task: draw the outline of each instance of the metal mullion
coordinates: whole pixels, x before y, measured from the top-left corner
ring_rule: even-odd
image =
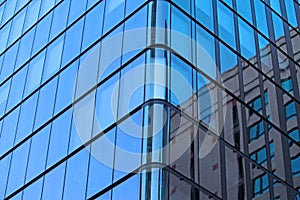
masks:
[[[266,149],[267,157],[266,155],[267,161],[267,168],[270,170],[272,170],[272,164],[270,156],[271,155],[270,150],[269,134],[268,125],[266,122],[267,121],[263,121],[264,131],[264,136]],[[264,84],[262,74],[259,73],[258,75],[259,81],[260,93],[260,97],[262,101],[262,112],[263,116],[267,117],[267,111],[265,102],[266,102],[264,91]],[[260,54],[260,48],[258,38],[258,34],[259,33],[255,32],[254,33],[255,46],[256,50],[257,64],[258,68],[262,71],[261,59]],[[269,188],[270,199],[274,199],[274,187],[273,180],[271,176],[268,176]],[[252,15],[253,22],[255,25],[256,27],[256,15],[254,7],[254,1],[252,0],[250,2],[252,13],[251,11]]]
[[[295,98],[300,99],[298,83],[297,82],[297,71],[295,68],[295,67],[294,63],[289,60],[289,63],[290,75],[292,79],[293,95],[294,93]],[[293,55],[292,42],[291,40],[289,28],[284,24],[285,39],[288,53],[291,55]],[[284,17],[287,17],[287,10],[284,8],[286,8],[285,3],[284,1],[280,1],[280,3],[281,11]],[[297,121],[298,127],[300,124],[300,106],[299,104],[295,104],[296,108]]]
[[[291,168],[290,157],[288,141],[284,136],[281,136],[281,145],[283,154],[284,168],[284,173],[286,180],[286,181],[289,185],[293,186],[293,180],[291,174]],[[286,123],[284,106],[283,97],[282,91],[280,91],[277,87],[275,88],[276,92],[276,98],[277,106],[279,114],[279,122],[280,128],[287,132],[287,127]],[[275,48],[271,46],[271,53],[272,51],[271,57],[273,65],[274,74],[274,78],[277,83],[281,85],[280,73],[279,66],[277,58],[277,52]],[[272,14],[271,11],[266,9],[267,21],[269,34],[272,39],[275,39],[275,35],[274,31]],[[287,192],[288,199],[292,199],[293,195],[289,189]]]
[[[249,134],[248,133],[246,115],[245,116],[246,111],[244,106],[240,106],[241,112],[242,130],[244,146],[244,150],[246,155],[249,155],[248,140],[249,140],[248,136]],[[242,60],[238,55],[237,57],[237,61],[238,61],[237,65],[238,69],[238,79],[239,83],[240,99],[245,102],[245,97],[243,74]],[[247,199],[251,199],[252,195],[252,182],[250,172],[250,163],[246,160],[244,158],[245,164],[245,177],[246,175],[245,187],[246,191]],[[234,30],[235,38],[236,48],[238,52],[241,52],[240,41],[239,29],[238,16],[234,14],[233,16],[234,20]],[[236,0],[233,0],[233,10],[237,10]]]
[[[227,182],[226,163],[225,146],[221,141],[219,144],[220,165],[221,185],[221,193],[222,199],[227,200],[227,195],[228,197],[227,190]],[[219,137],[224,138],[224,131],[223,126],[221,130],[220,124],[223,124],[223,114],[224,116],[223,109],[223,101],[222,94],[221,90],[217,89],[218,109],[218,126],[219,131],[221,131]],[[220,67],[220,62],[221,64],[220,57],[220,45],[218,41],[214,38],[215,57],[216,61],[216,70],[217,80],[220,84],[222,78],[220,72],[221,72]],[[217,2],[218,1],[214,0],[212,1],[213,23],[214,31],[216,35],[219,35],[218,22],[218,15]]]

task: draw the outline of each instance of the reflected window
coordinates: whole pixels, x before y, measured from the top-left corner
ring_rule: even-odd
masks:
[[[300,174],[300,153],[291,159],[292,173],[293,176],[299,176]]]
[[[290,137],[296,141],[296,142],[300,142],[300,137],[298,127],[295,128],[289,131],[289,133],[288,133]],[[292,146],[295,144],[293,141],[289,140],[289,145]]]
[[[287,120],[288,120],[297,116],[296,114],[296,110],[295,103],[296,102],[292,101],[290,102],[285,105],[286,119]]]
[[[289,92],[292,92],[293,90],[292,82],[291,77],[290,77],[283,79],[281,82],[281,84],[284,89]]]
[[[264,126],[263,121],[260,121],[256,123],[248,128],[249,134],[249,140],[248,142],[250,143],[264,135]]]
[[[257,197],[266,192],[269,190],[268,175],[266,173],[262,173],[264,174],[257,176],[258,177],[254,178],[253,183],[253,195],[251,196],[256,197]]]
[[[264,147],[260,149],[255,151],[256,152],[251,153],[250,158],[255,161],[259,164],[263,165],[266,164],[267,160],[266,151],[266,147]]]

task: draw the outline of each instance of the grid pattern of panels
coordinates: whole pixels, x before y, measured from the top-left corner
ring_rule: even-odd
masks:
[[[152,0],[90,0],[86,1],[72,0],[20,0],[0,2],[0,199],[122,199],[125,192],[129,199],[146,199],[153,195],[159,199],[300,199],[300,91],[300,21],[299,0],[189,0],[185,1],[177,0],[156,1]],[[139,153],[157,148],[154,144],[163,146],[167,139],[170,144],[170,158],[181,137],[192,138],[189,147],[178,159],[165,169],[135,174],[118,171],[119,167],[124,165],[124,160],[115,148],[104,152],[111,158],[111,167],[105,165],[92,156],[89,152],[103,152],[103,140],[108,139],[116,146],[130,152]],[[83,91],[78,101],[74,102],[74,89],[78,71],[87,57],[96,52],[100,57],[97,66],[109,61],[110,65],[102,76],[97,73],[95,86],[90,90]],[[150,122],[154,111],[162,106],[165,110],[166,126],[157,137],[143,140],[128,136],[120,127],[133,119],[139,127]],[[79,138],[73,111],[92,99],[95,109],[91,117],[87,119],[87,138]],[[163,41],[155,34],[155,30],[146,31],[134,38],[144,44],[137,51],[124,54],[128,44],[136,42],[122,33],[132,29],[158,27],[167,28]],[[146,64],[139,79],[145,84],[134,93],[128,106],[126,91],[134,86],[136,82],[126,79],[127,73]],[[169,66],[159,71],[164,84],[158,88],[146,84],[149,79],[155,79],[155,71],[148,66],[157,62]],[[195,41],[203,48],[216,67],[207,64],[199,54],[201,50],[192,42],[176,40],[176,31]],[[200,156],[202,142],[207,135],[213,147],[205,157]],[[180,74],[192,87],[183,91],[174,71]],[[130,165],[129,172],[138,169],[146,161],[142,156]],[[135,129],[136,134],[144,136],[148,131]],[[105,41],[115,37],[113,44],[105,45]],[[117,89],[117,102],[110,102]],[[170,91],[182,91],[179,98]],[[101,131],[96,125],[100,121]],[[208,90],[215,95],[210,97]],[[117,111],[115,117],[111,110]],[[112,57],[112,50],[117,57]]]

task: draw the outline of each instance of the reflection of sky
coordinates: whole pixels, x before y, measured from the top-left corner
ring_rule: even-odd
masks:
[[[108,13],[112,11],[124,2],[124,0],[112,0],[110,1],[109,2],[108,9]]]

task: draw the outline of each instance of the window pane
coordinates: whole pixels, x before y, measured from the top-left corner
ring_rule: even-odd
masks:
[[[25,18],[24,27],[24,31],[28,29],[31,26],[37,21],[39,11],[41,2],[41,0],[34,0],[36,1],[31,1],[27,9],[26,20]]]
[[[19,49],[18,51],[18,55],[16,59],[16,69],[20,67],[21,65],[22,64],[30,58],[33,41],[34,38],[35,28],[33,28],[21,38],[20,43]]]
[[[85,199],[86,184],[87,178],[87,173],[89,153],[87,149],[83,149],[75,155],[73,156],[67,161],[66,178],[65,182],[63,199]]]
[[[24,88],[26,75],[27,73],[27,67],[24,67],[23,69],[13,76],[12,81],[11,87],[10,90],[11,91],[8,100],[7,109],[5,110],[9,110],[19,102],[21,101]]]
[[[103,16],[104,4],[103,2],[99,4],[96,7],[86,15],[84,31],[83,44],[83,48],[81,49],[84,49],[100,38],[102,32]]]
[[[18,120],[19,112],[20,109],[18,108],[8,115],[3,121],[1,137],[0,144],[0,155],[2,155],[4,153],[13,146],[15,133],[17,125]]]
[[[57,84],[57,78],[53,79],[40,90],[39,93],[38,103],[36,113],[34,127],[35,129],[39,127],[52,117],[55,99],[56,90]]]
[[[74,62],[74,63],[61,73],[59,75],[59,79],[57,89],[56,99],[54,115],[73,101],[74,89],[78,67],[78,62]]]
[[[213,14],[212,1],[195,1],[196,7],[196,19],[200,21],[204,26],[208,28],[212,31],[213,31]]]
[[[26,142],[19,147],[12,153],[12,157],[9,176],[6,192],[6,195],[10,194],[18,188],[22,186],[24,182],[25,177],[25,173],[27,162],[29,147],[29,141]]]
[[[51,166],[61,159],[62,158],[67,155],[69,136],[71,124],[71,120],[72,114],[71,110],[69,110],[66,112],[58,118],[52,123],[52,127],[50,136],[47,160],[47,168]]]
[[[115,129],[112,129],[112,130],[108,132],[104,135],[91,144],[91,149],[89,169],[88,183],[87,192],[87,196],[88,198],[100,191],[112,183],[112,170],[114,154],[115,134]]]
[[[63,49],[63,37],[61,37],[59,38],[47,48],[47,52],[46,54],[44,70],[43,75],[43,82],[46,80],[55,73],[57,72],[60,67],[62,51]]]
[[[67,21],[68,12],[69,8],[70,0],[64,0],[59,6],[55,8],[52,21],[51,28],[50,39],[48,40],[51,40],[62,31],[66,27]]]
[[[79,54],[81,45],[82,38],[83,20],[81,20],[78,22],[73,26],[66,32],[64,47],[63,54],[62,62],[62,66],[64,66],[72,59]]]
[[[42,53],[32,61],[30,63],[28,71],[26,83],[25,87],[24,96],[25,97],[29,94],[40,85],[42,74],[44,62],[44,53]]]
[[[43,187],[42,198],[43,200],[47,200],[62,199],[62,194],[64,178],[65,170],[65,163],[63,163],[45,175]]]
[[[47,151],[49,137],[50,131],[51,126],[47,126],[34,136],[32,137],[31,142],[31,146],[29,156],[27,169],[26,176],[26,182],[30,181],[42,172],[43,172],[45,168]]]
[[[21,112],[19,117],[19,121],[16,135],[16,139],[15,144],[19,142],[21,140],[25,138],[28,134],[32,132],[33,126],[33,122],[35,114],[35,110],[37,101],[37,94],[36,94],[32,96],[29,99],[23,103],[21,107]]]
[[[118,23],[120,21],[124,18],[124,12],[125,4],[125,0],[108,0],[106,1],[105,12],[104,29],[103,33],[105,33]]]
[[[70,24],[76,19],[84,12],[86,7],[87,1],[77,0],[72,0],[70,1],[71,3],[70,10],[69,12],[68,25]]]

